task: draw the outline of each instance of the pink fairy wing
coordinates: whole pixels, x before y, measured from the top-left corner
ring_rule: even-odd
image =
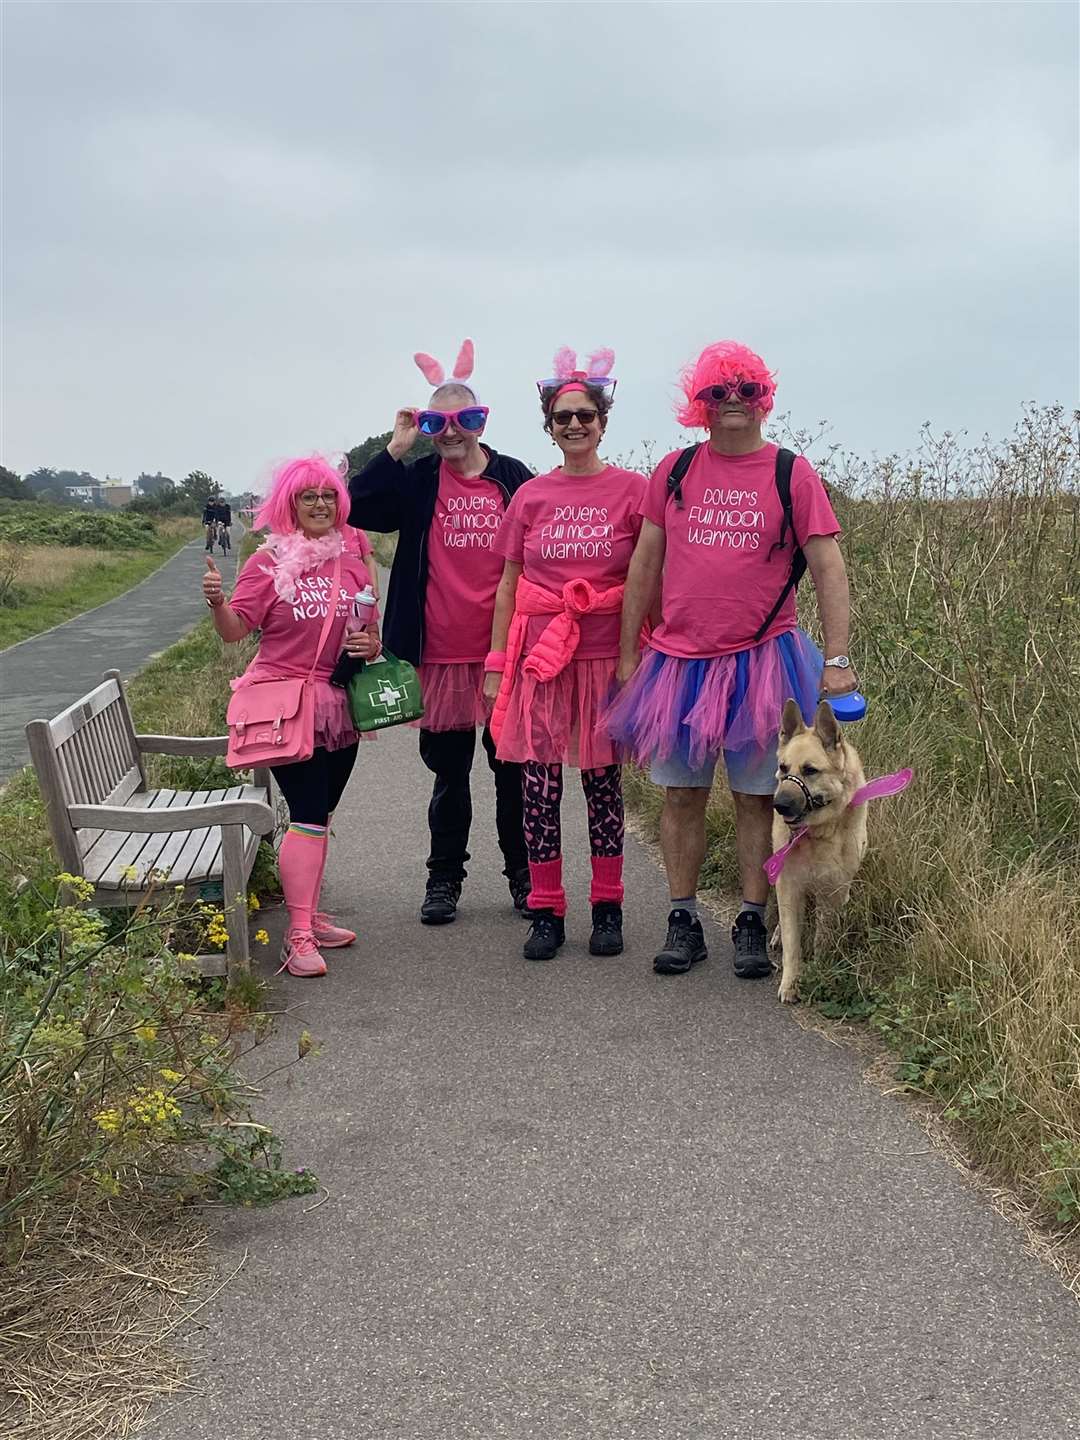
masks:
[[[764,863],[762,867],[770,884],[775,885],[789,854],[799,843],[808,832],[808,827],[803,826],[796,829],[790,838],[781,849],[773,853]]]
[[[473,340],[465,339],[460,349],[454,365],[452,375],[455,380],[467,381],[473,373],[475,354]]]
[[[913,770],[908,767],[897,772],[876,778],[857,790],[850,801],[851,806],[862,805],[871,799],[894,795],[901,792],[909,786],[913,778]]]
[[[552,377],[558,379],[569,379],[576,369],[576,352],[567,346],[562,346],[556,352],[553,360]]]
[[[443,383],[445,376],[444,370],[441,364],[431,356],[423,352],[417,352],[413,358],[418,367],[431,385],[437,386]]]
[[[614,350],[607,348],[600,348],[589,355],[587,362],[587,373],[590,378],[606,378],[611,376],[615,358]]]

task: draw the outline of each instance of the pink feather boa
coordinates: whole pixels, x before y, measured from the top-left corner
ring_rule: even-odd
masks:
[[[343,534],[336,529],[321,537],[310,539],[300,529],[287,533],[271,532],[258,550],[258,554],[268,554],[273,564],[262,567],[263,572],[272,575],[275,592],[281,600],[291,603],[295,600],[295,583],[300,576],[343,553]]]

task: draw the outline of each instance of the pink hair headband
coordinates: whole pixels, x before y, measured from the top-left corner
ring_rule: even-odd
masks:
[[[451,375],[451,382],[456,381],[465,384],[472,376],[475,357],[474,345],[472,339],[465,339],[459,351]],[[425,377],[434,388],[447,383],[444,368],[436,359],[424,352],[416,352],[413,359]]]
[[[579,391],[585,393],[591,388],[613,393],[617,382],[610,373],[615,359],[614,351],[608,347],[599,349],[588,356],[585,370],[577,368],[577,353],[567,346],[563,346],[556,352],[553,362],[553,376],[536,384],[542,398],[555,389],[556,396],[567,391]]]

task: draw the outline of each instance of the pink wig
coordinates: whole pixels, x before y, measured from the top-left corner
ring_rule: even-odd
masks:
[[[275,469],[270,490],[255,513],[253,524],[256,530],[265,528],[275,533],[286,534],[297,531],[296,496],[306,490],[333,490],[337,498],[335,528],[342,532],[348,522],[350,499],[343,477],[343,469],[320,454],[284,462]]]
[[[695,360],[684,367],[679,379],[684,399],[676,403],[676,418],[685,428],[708,428],[708,417],[705,403],[694,398],[707,386],[723,383],[736,378],[759,382],[768,387],[767,392],[754,408],[763,416],[771,412],[775,394],[775,377],[756,353],[735,341],[720,341],[706,347]]]

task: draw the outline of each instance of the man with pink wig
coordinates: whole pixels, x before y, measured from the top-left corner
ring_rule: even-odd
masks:
[[[722,754],[734,803],[742,901],[732,932],[736,976],[760,979],[771,972],[764,918],[768,884],[762,867],[770,852],[777,733],[784,700],[794,696],[810,724],[819,699],[855,690],[855,673],[848,658],[849,600],[845,567],[837,541],[839,526],[824,487],[808,461],[763,439],[762,424],[774,405],[775,381],[761,357],[742,345],[727,340],[710,345],[681,374],[680,424],[708,430],[708,442],[666,455],[650,478],[641,510],[643,525],[626,582],[621,629],[620,693],[605,717],[611,735],[625,744],[665,790],[661,838],[671,897],[666,941],[653,963],[658,974],[684,973],[708,955],[697,907],[697,886],[705,852],[705,813],[716,766]],[[810,570],[818,601],[826,659],[796,622],[795,588],[804,566]],[[643,654],[639,648],[640,628],[660,583],[662,617]]]

